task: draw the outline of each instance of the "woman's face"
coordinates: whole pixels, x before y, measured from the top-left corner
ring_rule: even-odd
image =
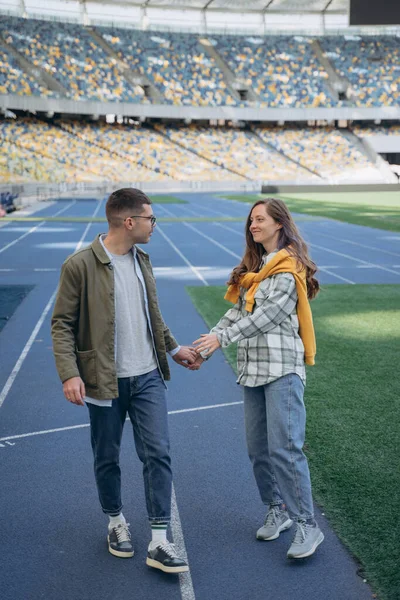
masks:
[[[280,230],[282,226],[273,219],[267,212],[264,204],[257,205],[252,211],[250,218],[250,225],[249,229],[254,241],[263,245],[267,252],[271,252],[276,248]]]

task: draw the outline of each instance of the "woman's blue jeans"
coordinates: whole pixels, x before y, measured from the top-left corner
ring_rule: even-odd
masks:
[[[285,503],[290,516],[294,519],[312,519],[314,514],[309,470],[307,459],[302,450],[305,438],[306,411],[303,400],[304,385],[298,374],[288,374],[266,385],[255,387],[244,387],[244,401],[246,436],[249,456],[252,463],[256,481],[263,503],[270,505]]]

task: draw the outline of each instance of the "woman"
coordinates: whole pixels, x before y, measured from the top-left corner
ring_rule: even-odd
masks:
[[[274,540],[295,522],[296,527],[294,538],[287,554],[288,558],[302,558],[312,555],[323,540],[324,536],[314,518],[310,478],[307,460],[303,452],[306,419],[303,398],[305,382],[305,364],[314,365],[315,339],[309,300],[315,297],[319,289],[318,281],[314,277],[316,267],[309,257],[307,248],[284,202],[274,197],[254,203],[246,223],[246,249],[242,261],[231,273],[226,299],[235,303],[208,334],[203,334],[194,344],[200,356],[207,359],[216,349],[238,342],[238,383],[244,386],[245,427],[248,451],[261,497],[268,510],[264,524],[257,532],[257,539]]]

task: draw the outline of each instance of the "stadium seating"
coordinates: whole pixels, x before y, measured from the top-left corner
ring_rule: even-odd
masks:
[[[393,36],[351,36],[333,37],[327,36],[319,40],[324,50],[326,55],[340,74],[348,79],[351,84],[353,92],[352,100],[359,106],[369,107],[374,106],[391,106],[400,104],[400,38]]]
[[[0,46],[0,94],[34,95],[39,96],[50,96],[54,93],[42,87],[37,82],[33,77],[21,70],[21,68],[11,53],[7,51],[7,49]]]
[[[139,86],[132,87],[124,77],[120,68],[115,60],[108,56],[102,48],[96,44],[88,32],[81,26],[65,23],[57,23],[28,19],[19,19],[1,16],[0,25],[0,31],[6,41],[14,47],[28,60],[33,64],[42,68],[56,79],[66,90],[66,96],[76,100],[90,99],[104,101],[118,101],[141,102],[145,101],[143,89]]]
[[[263,37],[236,35],[210,35],[206,37],[237,78],[254,91],[257,101],[237,101],[227,85],[221,69],[200,43],[198,35],[186,33],[165,33],[118,28],[98,27],[97,31],[118,56],[136,74],[146,78],[158,92],[160,98],[155,101],[176,105],[217,106],[251,106],[288,108],[342,106],[342,101],[336,100],[328,83],[328,74],[312,49],[314,38],[307,36],[268,35]],[[29,61],[54,77],[65,89],[65,96],[77,100],[119,101],[137,103],[149,103],[142,86],[132,84],[127,80],[121,63],[106,52],[85,27],[75,24],[1,16],[0,35]],[[337,72],[351,82],[351,99],[358,107],[395,106],[400,104],[400,42],[397,36],[321,36],[318,41]],[[24,74],[12,55],[0,45],[0,93],[32,95],[50,95],[54,93],[42,89],[32,77]]]
[[[108,152],[115,153],[143,167],[150,169],[155,173],[179,180],[213,181],[218,180],[240,180],[244,178],[237,174],[232,174],[213,163],[173,143],[160,133],[149,128],[143,128],[124,126],[100,124],[83,125],[76,122],[72,124],[64,124],[63,126],[91,143],[106,149]]]
[[[0,136],[4,142],[4,153],[2,157],[2,167],[9,173],[15,173],[25,181],[36,180],[51,182],[74,181],[88,182],[93,181],[152,181],[165,178],[151,170],[130,162],[63,130],[59,127],[33,119],[19,119],[15,121],[6,121],[0,122]],[[11,181],[14,179],[5,173],[3,181]]]
[[[238,129],[198,127],[194,125],[186,128],[160,125],[156,127],[171,139],[191,150],[207,158],[215,164],[227,169],[233,174],[238,174],[251,180],[273,180],[278,181],[309,180],[318,178],[294,162],[267,147],[250,133]]]
[[[236,101],[229,93],[221,71],[217,66],[213,58],[209,57],[199,43],[196,35],[175,33],[174,34],[145,32],[134,30],[112,29],[102,28],[98,30],[123,60],[127,62],[132,69],[147,77],[160,93],[165,103],[178,105],[184,104],[204,106],[235,105]]]
[[[57,182],[77,180],[82,182],[99,181],[121,182],[148,181],[243,181],[247,180],[285,182],[300,182],[382,181],[381,173],[352,141],[351,136],[329,127],[307,128],[260,126],[248,130],[224,127],[179,126],[160,124],[150,127],[63,120],[53,124],[33,118],[0,121],[0,136],[3,150],[0,162],[0,182],[35,180]],[[393,134],[400,131],[398,126],[389,129]],[[366,129],[354,132],[360,136]]]
[[[324,179],[338,181],[355,181],[359,180],[366,181],[381,181],[382,177],[380,173],[365,156],[352,143],[337,130],[332,128],[311,128],[257,127],[253,130],[266,142],[289,157],[296,159],[300,164],[317,173]]]
[[[275,36],[260,37],[223,35],[225,36],[212,36],[210,40],[238,78],[243,79],[247,85],[253,88],[260,100],[260,105],[264,107],[312,107],[323,106],[328,107],[339,105],[333,97],[325,84],[328,75],[324,69],[319,63],[311,48],[312,38]]]
[[[361,137],[371,135],[395,135],[400,136],[400,125],[395,124],[393,125],[375,125],[371,126],[367,125],[358,125],[354,126],[353,131],[357,136]]]

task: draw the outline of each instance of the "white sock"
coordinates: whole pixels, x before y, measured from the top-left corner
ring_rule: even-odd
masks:
[[[152,539],[150,543],[151,548],[154,548],[160,544],[166,543],[167,537],[166,538],[168,523],[156,523],[151,525],[152,533]]]
[[[115,516],[113,516],[109,515],[109,529],[111,529],[119,525],[120,524],[125,524],[126,522],[124,515],[123,516],[122,511],[119,515]]]

